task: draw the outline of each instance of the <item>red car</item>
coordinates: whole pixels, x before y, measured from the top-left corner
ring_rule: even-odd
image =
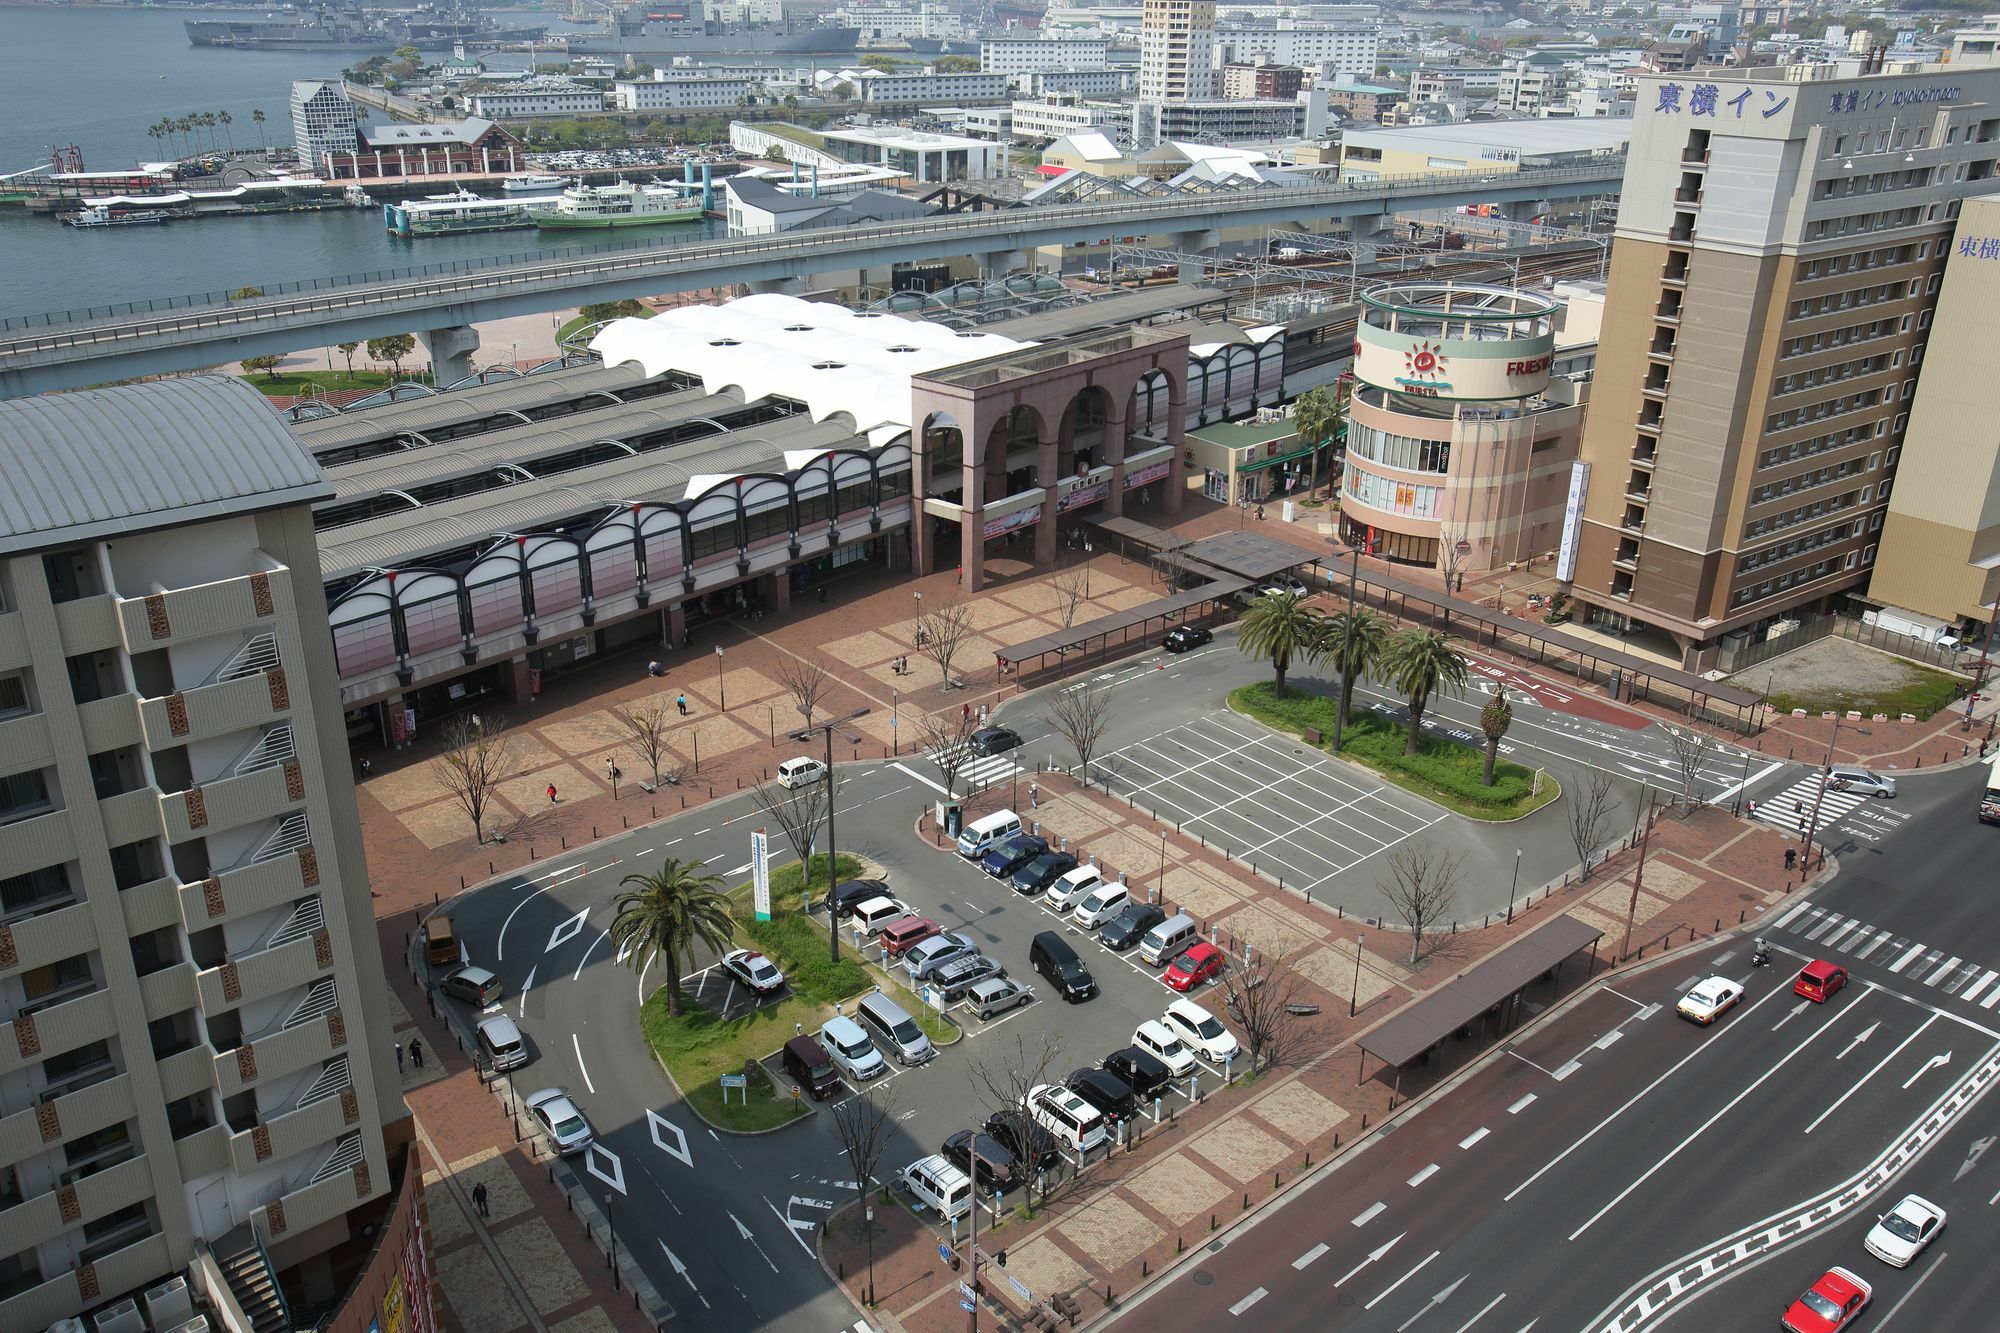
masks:
[[[1219,975],[1224,965],[1226,955],[1214,944],[1203,942],[1192,946],[1173,961],[1166,970],[1163,979],[1168,986],[1179,992],[1186,992]]]
[[[1781,1327],[1794,1333],[1832,1333],[1849,1327],[1866,1308],[1872,1298],[1872,1286],[1855,1273],[1842,1267],[1830,1269],[1789,1307],[1781,1321]]]

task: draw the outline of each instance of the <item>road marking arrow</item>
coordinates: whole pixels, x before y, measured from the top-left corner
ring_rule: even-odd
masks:
[[[1805,1011],[1809,1005],[1811,1001],[1802,1000],[1772,1027],[1772,1031],[1777,1031]]]
[[[1964,1162],[1954,1176],[1954,1182],[1969,1174],[1983,1155],[1996,1141],[1995,1136],[1989,1136],[1973,1142]]]
[[[763,1250],[748,1227],[732,1213],[728,1213],[739,1233],[740,1237],[750,1243],[775,1274],[781,1271],[778,1267]]]
[[[1934,1056],[1902,1085],[1903,1089],[1907,1090],[1921,1077],[1933,1069],[1947,1066],[1952,1052],[1948,1051],[1938,1055]]]
[[[1348,1281],[1365,1268],[1383,1258],[1408,1233],[1405,1232],[1386,1242],[1368,1254],[1366,1258],[1347,1273],[1335,1281],[1335,1287],[1344,1286]]]
[[[1398,1326],[1396,1333],[1402,1333],[1426,1314],[1443,1304],[1467,1278],[1463,1276],[1434,1295],[1429,1303],[1421,1308],[1402,1324]]]
[[[693,1281],[686,1266],[662,1239],[659,1243],[675,1273],[685,1281],[706,1309],[713,1309]]]
[[[1842,1059],[1870,1038],[1880,1025],[1878,1021],[1871,1024],[1855,1036],[1849,1043],[1834,1059],[1838,1060]]]

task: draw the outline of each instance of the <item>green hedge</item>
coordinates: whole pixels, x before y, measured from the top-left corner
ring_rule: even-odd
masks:
[[[1418,754],[1405,756],[1406,726],[1368,710],[1351,716],[1342,734],[1343,749],[1377,767],[1400,773],[1467,803],[1485,807],[1510,807],[1528,798],[1534,790],[1533,770],[1503,759],[1496,763],[1494,785],[1482,785],[1484,753],[1480,748],[1428,734],[1421,736]],[[1312,728],[1321,732],[1323,746],[1330,745],[1338,709],[1338,698],[1296,690],[1278,697],[1271,682],[1260,682],[1233,690],[1230,700],[1241,710],[1276,727],[1298,733]]]

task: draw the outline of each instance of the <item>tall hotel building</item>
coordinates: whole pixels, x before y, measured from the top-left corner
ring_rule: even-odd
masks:
[[[2000,144],[2000,67],[1913,64],[1863,74],[1832,65],[1694,72],[1641,79],[1581,467],[1588,467],[1585,503],[1565,527],[1559,568],[1589,622],[1647,637],[1694,668],[1708,667],[1726,636],[1747,633],[1865,586],[1874,564],[1961,200],[1991,191]]]
[[[1177,102],[1205,100],[1215,96],[1214,57],[1216,13],[1215,0],[1142,0],[1140,41],[1141,59],[1137,92],[1140,101]]]
[[[207,1272],[256,1327],[289,1326],[342,1295],[387,1231],[403,1228],[409,1117],[399,1092],[310,506],[333,495],[317,464],[258,393],[239,381],[205,377],[0,403],[0,931],[0,1330],[36,1330],[95,1309],[123,1329],[116,1307],[130,1296],[160,1329],[186,1319],[187,1281]]]

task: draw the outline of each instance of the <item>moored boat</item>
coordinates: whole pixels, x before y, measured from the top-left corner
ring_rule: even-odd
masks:
[[[528,216],[541,229],[589,229],[668,224],[701,221],[703,214],[700,195],[673,188],[643,185],[622,181],[612,185],[594,186],[579,183],[564,191],[549,207],[542,206],[546,201],[535,201],[537,206],[529,209]]]

